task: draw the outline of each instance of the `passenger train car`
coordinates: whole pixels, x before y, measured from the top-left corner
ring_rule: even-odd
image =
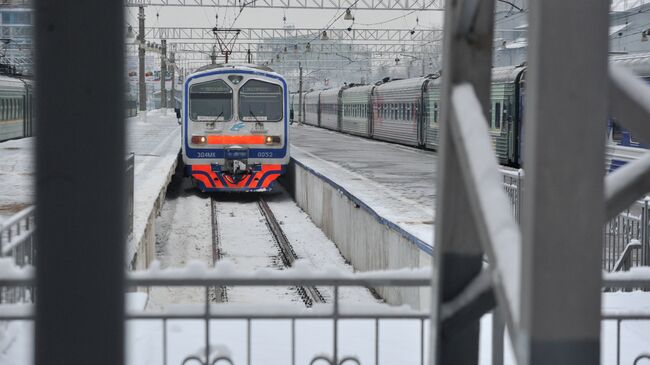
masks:
[[[288,129],[288,90],[286,80],[269,68],[249,64],[241,65],[208,65],[188,76],[184,82],[182,110],[177,110],[182,123],[182,154],[187,174],[192,177],[201,191],[226,191],[249,192],[270,190],[278,177],[284,173],[289,160]]]
[[[34,128],[33,107],[33,90],[31,82],[27,80],[8,76],[0,76],[0,141],[32,136]]]
[[[440,95],[441,82],[438,73],[425,77],[397,80],[386,79],[374,85],[347,85],[341,88],[307,93],[305,99],[306,123],[379,140],[435,150],[439,147]],[[523,142],[525,133],[523,119],[525,104],[526,66],[493,68],[491,98],[488,122],[492,143],[499,161],[504,166],[521,167],[523,160]],[[607,137],[607,169],[613,170],[645,152],[647,147],[642,145],[627,131],[619,127],[614,119],[609,122]],[[650,53],[612,57],[611,62],[629,69],[650,83]],[[333,120],[334,112],[339,111],[338,120]]]

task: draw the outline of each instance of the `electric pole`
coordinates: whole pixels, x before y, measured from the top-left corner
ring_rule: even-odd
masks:
[[[161,109],[165,109],[167,107],[166,98],[166,41],[164,38],[161,42],[161,67],[160,71],[161,85],[161,92],[160,96],[161,100],[161,106],[160,104]]]
[[[303,122],[303,109],[302,104],[303,106],[303,69],[301,65],[301,62],[299,62],[299,106],[298,117],[299,125],[301,126]]]
[[[210,55],[211,63],[212,65],[216,64],[216,60],[217,56],[216,51],[216,46],[213,46],[212,49],[212,53]]]
[[[146,105],[147,101],[146,95],[145,72],[145,40],[144,36],[145,28],[145,14],[143,6],[139,6],[139,13],[138,17],[139,23],[138,45],[139,65],[139,70],[138,74],[139,82],[139,110],[146,113],[147,107]]]
[[[176,67],[175,62],[175,53],[171,51],[170,55],[170,59],[171,75],[171,96],[170,98],[172,105],[173,108],[176,108],[175,89],[175,71]]]

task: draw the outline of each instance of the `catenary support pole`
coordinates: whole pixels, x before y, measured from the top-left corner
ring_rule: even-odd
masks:
[[[526,92],[524,164],[526,172],[522,221],[523,245],[521,303],[521,336],[517,355],[519,364],[598,364],[600,360],[601,264],[601,243],[604,218],[604,141],[607,116],[607,59],[608,55],[609,2],[585,0],[545,0],[530,2],[528,62]]]
[[[145,14],[144,7],[140,5],[138,15],[139,29],[138,38],[137,36],[138,47],[139,69],[138,74],[139,96],[139,110],[145,112],[146,112],[147,108],[146,86],[145,79],[145,39],[144,35],[145,29]]]
[[[166,59],[167,55],[166,50],[167,52],[167,41],[163,39],[161,42],[161,58],[160,81],[161,85],[160,96],[161,108],[164,109],[167,107],[166,88],[167,60]]]
[[[171,74],[171,95],[169,98],[171,105],[172,108],[176,108],[175,87],[176,78],[175,71],[176,67],[175,60],[175,53],[171,51],[169,62],[170,60]]]
[[[303,101],[303,70],[301,62],[299,62],[299,104],[298,119],[299,125],[302,125],[303,121],[303,107],[302,109]]]
[[[36,365],[73,364],[119,365],[124,363],[124,249],[126,214],[125,205],[124,50],[124,3],[111,0],[35,0],[36,75],[38,75],[36,104],[39,136],[36,140],[36,241],[39,260],[36,275],[38,294],[36,309],[34,359]]]

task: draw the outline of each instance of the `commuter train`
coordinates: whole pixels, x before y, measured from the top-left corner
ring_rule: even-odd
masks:
[[[436,150],[439,144],[440,102],[440,74],[433,74],[425,77],[393,80],[387,78],[373,85],[349,85],[339,88],[306,92],[303,96],[303,108],[306,124],[389,142]],[[503,166],[521,167],[523,158],[522,147],[524,133],[523,115],[526,90],[526,65],[493,68],[491,98],[488,122],[492,143],[499,161]],[[637,157],[644,152],[646,147],[637,142],[629,132],[619,127],[614,120],[610,120],[607,135],[607,168],[612,170]],[[631,70],[650,83],[650,53],[614,57],[611,61]]]
[[[33,89],[31,81],[19,78],[7,76],[0,76],[0,141],[26,137],[33,135],[34,126],[33,107]]]
[[[187,173],[202,191],[224,191],[243,192],[266,191],[272,188],[277,178],[283,174],[289,161],[287,84],[284,78],[269,68],[250,64],[237,65],[224,64],[205,66],[184,80],[182,108],[176,110],[182,126],[182,155]]]

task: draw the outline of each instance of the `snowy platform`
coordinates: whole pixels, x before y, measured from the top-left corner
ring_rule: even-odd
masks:
[[[389,225],[411,236],[418,242],[422,249],[430,253],[433,246],[433,227],[436,192],[435,186],[437,167],[437,156],[435,152],[423,150],[377,141],[304,125],[300,126],[294,124],[290,131],[291,151],[292,157],[295,161],[342,188],[372,210]]]
[[[135,153],[134,218],[132,239],[127,248],[128,255],[127,260],[131,262],[142,240],[147,237],[148,223],[157,211],[158,201],[162,192],[164,199],[164,191],[175,167],[180,146],[180,128],[172,111],[163,116],[159,111],[150,111],[146,118],[138,117],[130,118],[126,120],[128,134],[127,153]],[[34,156],[35,138],[25,138],[0,143],[0,221],[34,203],[34,183],[35,171]]]

